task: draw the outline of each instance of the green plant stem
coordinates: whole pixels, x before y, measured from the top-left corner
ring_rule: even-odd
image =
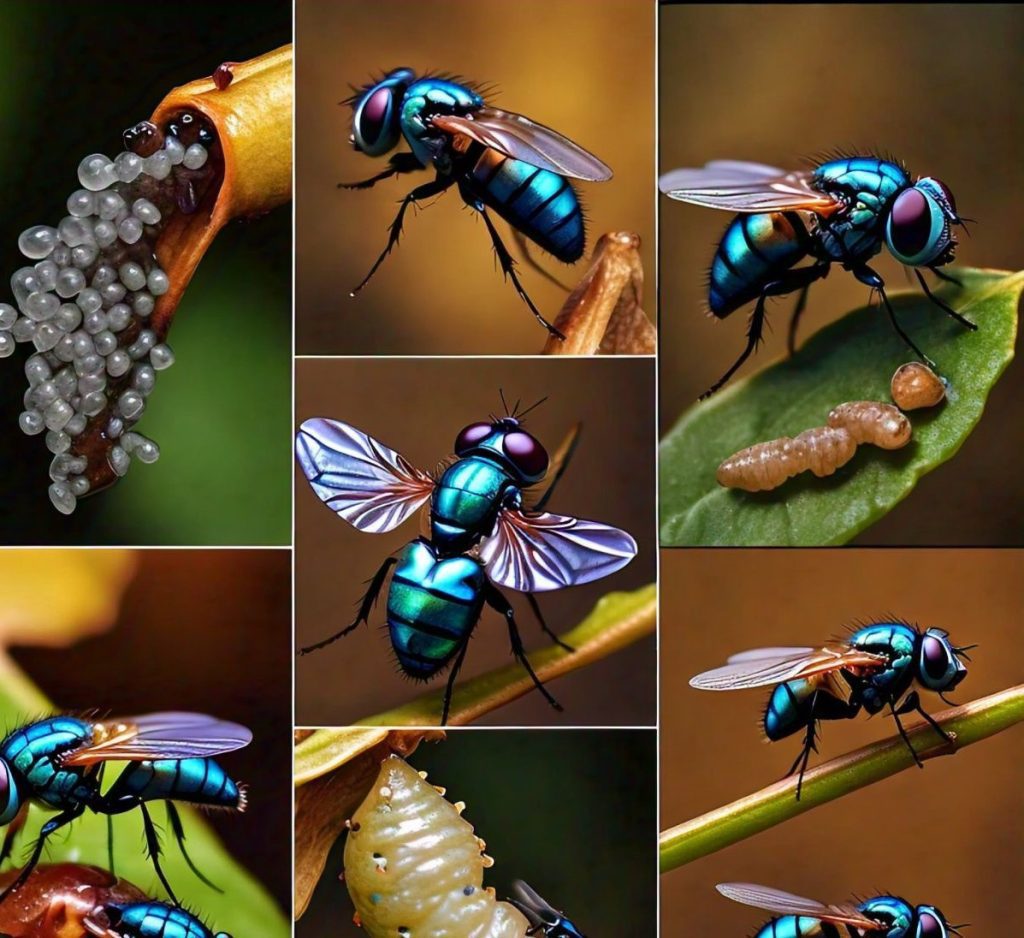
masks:
[[[654,632],[656,624],[657,594],[655,585],[651,584],[635,591],[610,593],[603,597],[582,623],[560,637],[575,650],[570,653],[557,645],[529,652],[529,659],[539,679],[546,682],[600,660]],[[532,691],[534,683],[517,662],[457,684],[452,699],[448,725],[464,725],[497,708]],[[444,691],[443,686],[395,709],[358,721],[363,726],[436,726],[440,720]]]
[[[669,871],[734,844],[823,804],[913,767],[915,763],[903,740],[896,735],[823,763],[808,771],[804,778],[800,801],[795,800],[797,777],[792,776],[732,803],[662,832],[659,841],[661,873]],[[934,730],[925,723],[908,730],[908,735],[922,759],[954,754],[964,747],[994,735],[1024,720],[1024,684],[936,714],[935,719],[953,739],[952,743],[943,743]]]

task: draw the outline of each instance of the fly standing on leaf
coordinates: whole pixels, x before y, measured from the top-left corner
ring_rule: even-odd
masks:
[[[660,178],[660,189],[671,198],[711,208],[739,213],[723,234],[709,272],[708,307],[712,315],[722,320],[751,301],[757,300],[748,327],[746,348],[729,370],[700,397],[704,399],[723,386],[760,343],[765,323],[767,298],[799,292],[789,329],[788,348],[794,352],[797,327],[812,283],[826,276],[836,262],[879,295],[891,322],[901,339],[927,364],[935,366],[903,330],[890,303],[883,279],[868,263],[885,245],[898,261],[913,270],[928,299],[968,330],[978,327],[932,293],[920,270],[925,267],[942,280],[960,283],[939,269],[953,261],[957,242],[953,229],[969,220],[959,216],[952,193],[944,183],[932,177],[913,178],[902,164],[875,156],[840,156],[819,162],[809,171],[790,172],[761,164],[730,160],[714,161],[701,168],[672,170]]]
[[[89,811],[110,817],[138,808],[143,820],[147,850],[158,878],[175,904],[177,899],[161,867],[159,837],[147,805],[158,799],[166,804],[169,825],[187,864],[201,880],[216,889],[194,866],[184,847],[185,833],[175,802],[239,811],[246,808],[246,794],[211,757],[243,748],[251,742],[252,732],[242,726],[197,713],[167,712],[127,718],[89,721],[69,716],[48,717],[17,729],[0,742],[0,826],[7,826],[0,858],[0,864],[10,856],[15,837],[25,822],[31,802],[59,812],[44,822],[29,859],[16,879],[0,895],[1,903],[25,883],[40,860],[48,838]],[[101,791],[104,766],[109,762],[127,762],[107,791]]]
[[[953,740],[922,707],[914,683],[941,696],[955,688],[968,673],[962,662],[971,646],[953,646],[944,630],[929,627],[925,632],[903,621],[884,621],[857,628],[846,640],[817,648],[762,648],[736,654],[723,666],[694,676],[689,684],[699,690],[722,691],[773,686],[763,718],[764,735],[773,742],[804,731],[804,744],[788,774],[799,772],[796,796],[798,801],[811,752],[815,750],[818,721],[852,719],[863,710],[872,715],[889,709],[899,732],[919,767],[924,767],[900,720],[900,715],[918,711],[945,744]]]
[[[613,173],[601,160],[555,131],[518,114],[489,107],[480,90],[464,81],[431,75],[418,76],[409,68],[397,68],[342,102],[353,107],[351,142],[356,150],[374,158],[392,151],[404,141],[410,150],[391,155],[387,169],[361,182],[339,184],[339,188],[366,189],[392,176],[433,168],[437,176],[406,195],[392,224],[387,245],[363,281],[352,291],[354,297],[368,282],[399,241],[407,208],[456,186],[463,201],[483,218],[502,271],[540,323],[554,336],[565,338],[538,310],[519,281],[512,256],[503,243],[489,215],[490,208],[510,225],[518,238],[528,239],[561,261],[571,264],[583,257],[586,237],[582,209],[571,179],[600,182],[610,179]],[[536,266],[526,251],[526,261]]]
[[[513,653],[553,708],[562,709],[538,679],[526,655],[512,607],[499,586],[525,593],[543,631],[568,651],[573,651],[547,627],[533,594],[591,582],[618,571],[633,559],[638,548],[630,534],[605,524],[544,511],[575,447],[578,426],[551,460],[542,444],[522,428],[523,413],[514,408],[507,415],[468,425],[456,436],[453,460],[435,476],[419,470],[393,450],[347,423],[319,418],[304,421],[296,437],[296,457],[313,490],[335,513],[361,531],[380,534],[395,529],[429,501],[429,531],[384,561],[370,583],[354,622],[334,635],[301,650],[301,655],[325,647],[366,622],[391,570],[395,567],[387,595],[387,620],[392,646],[404,674],[425,682],[451,664],[440,723],[446,724],[455,681],[485,603],[506,619]]]

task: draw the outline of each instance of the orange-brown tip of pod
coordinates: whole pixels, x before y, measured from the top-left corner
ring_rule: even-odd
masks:
[[[155,245],[157,257],[169,278],[170,290],[158,299],[151,321],[158,332],[172,313],[197,266],[219,229],[234,218],[263,214],[292,199],[292,140],[293,82],[292,45],[288,45],[251,60],[231,64],[232,81],[221,90],[210,76],[173,89],[156,108],[150,120],[159,127],[186,110],[198,111],[208,119],[215,131],[223,159],[223,177],[210,205],[203,204],[197,212],[175,214]]]
[[[942,379],[925,364],[914,361],[900,366],[892,376],[890,388],[892,399],[900,409],[906,411],[936,406],[946,397],[946,386]]]
[[[854,401],[840,404],[829,413],[828,426],[847,430],[858,444],[868,443],[889,450],[899,449],[906,445],[911,437],[912,429],[909,419],[895,406],[881,402],[871,401]]]

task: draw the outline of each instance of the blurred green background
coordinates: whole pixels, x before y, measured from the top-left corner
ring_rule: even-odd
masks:
[[[192,710],[243,723],[253,731],[253,743],[218,760],[232,777],[251,787],[247,812],[209,811],[205,816],[235,860],[265,886],[285,913],[291,906],[291,636],[290,552],[283,550],[147,550],[136,553],[137,568],[110,629],[60,648],[17,647],[10,654],[61,712],[122,716],[159,711]],[[224,900],[190,874],[173,883],[185,902],[208,915],[231,899],[230,882]],[[152,873],[134,883],[154,895],[163,895]],[[243,938],[221,913],[215,916],[218,926]],[[163,809],[158,805],[154,815],[163,827]],[[268,932],[279,934],[277,922],[268,924]],[[10,612],[0,604],[0,622]],[[20,858],[25,837],[14,852]],[[177,848],[166,842],[169,857]],[[74,843],[75,826],[66,836]],[[59,566],[51,552],[45,556]]]
[[[466,801],[465,817],[487,843],[487,852],[496,862],[485,874],[484,885],[494,887],[500,899],[508,895],[514,879],[525,879],[554,906],[563,910],[585,934],[599,938],[653,938],[656,934],[656,733],[642,730],[514,731],[495,732],[457,729],[439,744],[421,744],[408,761],[419,770],[428,771],[430,782],[446,788],[448,801]],[[352,924],[353,904],[338,877],[343,868],[343,836],[333,849],[307,911],[296,925],[296,938],[319,938],[326,935],[355,938],[366,933]]]
[[[781,778],[801,749],[799,736],[768,745],[758,724],[771,689],[715,693],[689,688],[690,677],[724,663],[729,654],[758,647],[816,645],[839,635],[855,620],[902,616],[922,627],[944,627],[958,644],[979,643],[967,665],[969,673],[950,698],[959,704],[999,691],[1024,680],[1018,640],[1024,552],[1005,550],[663,550],[661,572],[661,828],[665,829],[751,793]],[[769,916],[718,897],[713,886],[724,881],[753,881],[831,903],[890,890],[916,903],[933,902],[954,922],[972,922],[965,935],[1008,935],[1007,916],[1017,903],[1024,870],[1020,769],[1024,748],[1024,728],[1018,726],[949,758],[931,759],[921,771],[913,768],[660,877],[664,938],[752,934]],[[896,733],[892,718],[882,716],[825,723],[813,765]],[[934,694],[922,692],[922,705],[932,713],[947,708]],[[913,716],[904,719],[909,727],[922,721]]]
[[[47,497],[49,454],[40,438],[25,437],[16,425],[26,384],[22,368],[31,346],[0,362],[0,460],[6,480],[0,492],[0,544],[281,544],[289,541],[290,495],[291,212],[284,206],[262,218],[230,224],[215,240],[178,308],[169,340],[177,359],[174,367],[162,373],[138,430],[156,440],[163,452],[155,466],[136,465],[113,489],[83,501],[70,519],[54,510]],[[110,1],[99,9],[87,4],[50,4],[24,0],[7,0],[0,8],[0,49],[6,70],[0,92],[0,117],[8,144],[0,152],[0,271],[4,272],[0,301],[10,300],[6,280],[24,261],[15,245],[20,231],[33,224],[56,224],[66,212],[65,199],[77,187],[76,168],[83,156],[98,151],[113,156],[122,149],[121,130],[145,118],[173,86],[209,74],[224,60],[244,60],[291,41],[291,4],[283,0],[247,5],[243,17],[233,5],[183,1],[172,6]]]
[[[337,103],[382,71],[404,65],[420,71],[448,71],[499,85],[493,103],[549,126],[599,156],[616,174],[608,183],[579,183],[588,223],[587,257],[601,232],[627,230],[640,234],[653,310],[654,280],[654,6],[642,0],[541,0],[504,6],[475,0],[435,0],[426,6],[395,0],[360,3],[330,3],[301,0],[297,3],[296,226],[297,315],[296,348],[306,354],[530,354],[540,352],[547,335],[496,268],[491,242],[481,219],[464,207],[455,189],[407,214],[402,242],[355,301],[348,296],[384,247],[400,198],[435,175],[430,170],[385,181],[368,191],[338,191],[336,183],[364,179],[383,169],[386,161],[355,152],[350,145],[351,109]],[[553,320],[567,295],[525,265],[519,269],[524,286],[540,310]],[[575,283],[585,271],[585,260],[569,268],[534,248],[542,266],[567,283]],[[507,246],[518,257],[506,223],[494,222]]]
[[[975,4],[777,5],[664,5],[660,12],[660,171],[726,158],[755,161],[801,169],[803,158],[827,149],[889,150],[905,161],[915,175],[936,175],[951,187],[961,213],[977,220],[958,248],[959,264],[1017,270],[1022,265],[1020,199],[1016,197],[1024,138],[1024,100],[1018,92],[1023,78],[1024,13],[1019,6]],[[1024,491],[1018,466],[1024,443],[1024,368],[1014,363],[989,398],[986,415],[956,458],[919,482],[916,493],[858,539],[868,544],[1018,544],[1024,527]],[[730,214],[686,205],[660,196],[660,417],[662,434],[736,358],[743,347],[748,307],[719,322],[703,316],[705,274]],[[827,280],[812,287],[802,326],[803,336],[867,301],[868,289],[837,266]],[[794,297],[769,304],[770,330],[763,346],[739,374],[751,373],[785,352],[786,329]],[[883,250],[875,267],[894,291],[910,288],[899,265]],[[906,358],[878,363],[888,376]]]
[[[550,627],[558,634],[577,624],[607,591],[639,589],[656,578],[657,544],[654,523],[654,429],[649,410],[655,387],[652,359],[603,357],[598,359],[305,359],[297,365],[296,424],[317,416],[343,420],[357,426],[423,469],[433,470],[448,454],[461,428],[500,411],[499,387],[511,402],[521,398],[525,406],[550,396],[526,417],[525,426],[553,453],[576,421],[583,426],[576,451],[548,507],[551,511],[605,522],[628,530],[638,542],[638,556],[611,577],[537,598]],[[358,532],[319,501],[296,463],[296,642],[300,647],[321,639],[351,622],[368,580],[386,557],[419,535],[417,518],[382,536]],[[325,649],[296,660],[296,721],[301,725],[344,725],[413,699],[428,689],[443,689],[445,677],[438,676],[425,685],[410,680],[397,670],[384,625],[385,603],[383,595],[367,625]],[[482,722],[500,725],[653,725],[656,718],[656,644],[653,635],[617,653],[555,681],[549,688],[565,709],[556,712],[534,691],[486,716]],[[461,680],[511,663],[507,627],[492,609],[484,609],[460,676]],[[527,651],[550,645],[522,598],[509,590]]]

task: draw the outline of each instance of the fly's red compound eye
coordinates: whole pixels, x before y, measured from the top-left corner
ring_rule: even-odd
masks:
[[[946,184],[938,179],[934,179],[935,184],[940,188],[951,210],[956,214],[956,203],[953,194]]]
[[[399,101],[402,93],[401,86],[395,81],[389,80],[380,84],[368,92],[360,101],[356,107],[353,122],[353,137],[357,149],[371,156],[382,155],[395,147],[399,140],[401,132],[400,128]]]
[[[912,188],[901,193],[894,204],[892,212],[892,244],[902,256],[910,257],[918,254],[926,247],[931,229],[931,211],[929,202],[921,192]]]
[[[534,437],[523,431],[516,431],[505,435],[503,443],[504,451],[512,463],[527,477],[539,477],[546,471],[548,464],[548,455],[545,449]]]
[[[365,142],[371,146],[377,142],[384,127],[391,103],[392,93],[391,89],[384,87],[377,90],[370,95],[364,103],[360,113],[359,126],[359,132]]]
[[[917,931],[917,938],[945,938],[946,934],[946,929],[942,922],[936,916],[929,912],[921,912],[919,919]]]
[[[459,433],[456,439],[454,448],[456,455],[462,455],[476,446],[489,436],[494,431],[490,423],[479,422],[467,426]]]
[[[922,655],[922,663],[926,675],[936,681],[940,680],[946,676],[950,668],[951,664],[949,651],[943,642],[936,638],[927,635],[923,640]]]

